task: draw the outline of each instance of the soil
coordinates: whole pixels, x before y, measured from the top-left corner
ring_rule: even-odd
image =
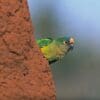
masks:
[[[0,100],[55,100],[56,96],[55,95],[55,88],[54,83],[51,72],[50,66],[48,65],[48,61],[45,59],[40,50],[38,46],[35,41],[35,39],[33,35],[32,20],[31,22],[29,11],[26,0],[0,0]]]

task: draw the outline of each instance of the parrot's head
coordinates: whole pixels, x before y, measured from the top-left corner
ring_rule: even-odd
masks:
[[[74,43],[75,41],[73,37],[63,37],[61,38],[60,38],[56,41],[58,41],[62,44],[66,46],[68,49],[68,51],[73,50],[74,46]]]

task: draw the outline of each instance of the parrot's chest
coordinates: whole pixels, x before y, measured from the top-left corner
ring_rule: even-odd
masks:
[[[61,45],[51,44],[42,48],[41,49],[41,50],[45,57],[49,60],[55,59],[59,59],[63,57],[67,51],[67,47],[65,45]]]

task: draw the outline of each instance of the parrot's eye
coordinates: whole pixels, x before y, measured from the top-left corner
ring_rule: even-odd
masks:
[[[62,42],[65,44],[67,44],[67,41]]]

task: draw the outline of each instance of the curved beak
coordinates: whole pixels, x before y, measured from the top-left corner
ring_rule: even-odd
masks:
[[[75,41],[74,38],[71,37],[69,41],[69,44],[74,44]]]
[[[74,46],[74,41],[75,43],[74,38],[71,37],[69,41],[69,50],[67,51],[73,50]]]

